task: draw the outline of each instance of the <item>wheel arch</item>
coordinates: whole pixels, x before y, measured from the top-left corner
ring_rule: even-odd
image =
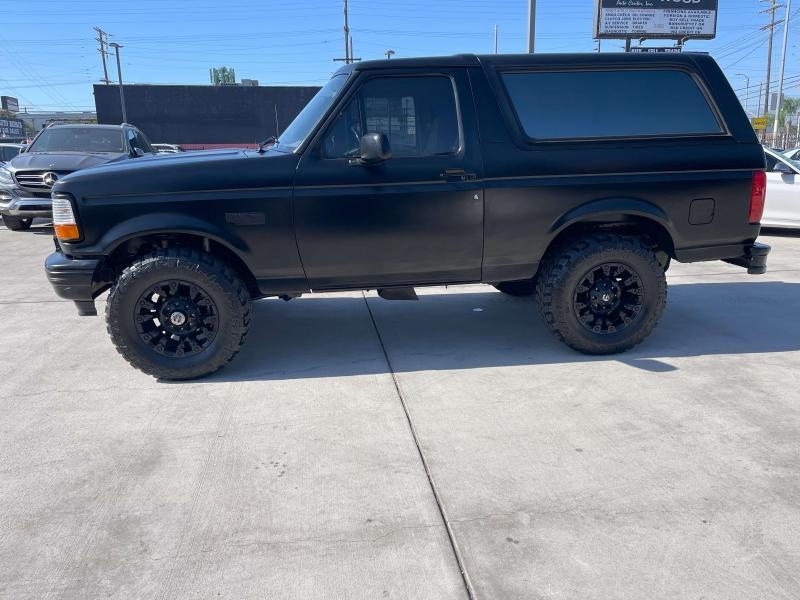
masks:
[[[551,238],[546,251],[559,246],[563,241],[576,235],[580,235],[588,231],[603,229],[643,234],[660,250],[671,258],[675,258],[674,227],[668,215],[659,207],[649,202],[633,198],[618,197],[594,200],[576,207],[561,216],[553,222],[549,230]]]
[[[159,219],[159,227],[147,226],[136,222],[138,218],[122,223],[107,233],[104,239],[114,239],[104,250],[107,265],[113,268],[117,274],[136,259],[156,247],[190,247],[207,252],[223,260],[234,269],[244,282],[252,298],[261,296],[254,274],[242,256],[246,246],[241,240],[232,240],[225,237],[211,225],[198,219],[188,219],[182,215],[180,224],[176,223],[178,215],[174,215],[175,219]],[[152,224],[152,216],[145,221]]]

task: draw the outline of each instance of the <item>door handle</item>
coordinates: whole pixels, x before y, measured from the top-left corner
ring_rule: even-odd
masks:
[[[458,181],[477,180],[477,175],[473,172],[469,172],[461,168],[447,168],[439,176],[448,181]]]

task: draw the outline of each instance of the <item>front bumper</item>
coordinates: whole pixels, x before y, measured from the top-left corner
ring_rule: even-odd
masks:
[[[52,201],[50,197],[42,198],[30,196],[21,196],[12,189],[0,190],[0,214],[10,216],[25,218],[43,217],[44,218],[52,218]]]
[[[46,258],[45,269],[48,279],[58,296],[74,301],[80,316],[93,316],[97,314],[94,302],[96,297],[111,285],[113,273],[102,266],[102,259],[86,259],[70,258],[59,252],[54,252]]]
[[[758,275],[766,273],[767,269],[767,257],[771,249],[769,245],[762,243],[757,242],[745,248],[745,254],[742,256],[722,259],[725,262],[746,268],[748,273],[752,275]]]

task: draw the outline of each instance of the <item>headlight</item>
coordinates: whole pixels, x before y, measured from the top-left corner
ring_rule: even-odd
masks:
[[[52,200],[53,221],[56,237],[61,241],[74,241],[80,239],[80,232],[74,214],[71,201],[67,196],[58,194],[54,196]]]
[[[0,183],[5,184],[13,184],[14,182],[13,178],[10,171],[5,167],[0,167]]]

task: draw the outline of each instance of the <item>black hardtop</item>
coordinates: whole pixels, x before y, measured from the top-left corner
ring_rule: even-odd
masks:
[[[655,66],[653,65],[695,67],[704,62],[714,62],[708,54],[687,52],[666,54],[648,53],[550,53],[528,54],[462,54],[446,56],[399,58],[364,61],[343,66],[336,73],[390,68],[394,69],[413,68],[487,66],[485,67],[557,67],[568,66],[607,67],[627,65]]]

